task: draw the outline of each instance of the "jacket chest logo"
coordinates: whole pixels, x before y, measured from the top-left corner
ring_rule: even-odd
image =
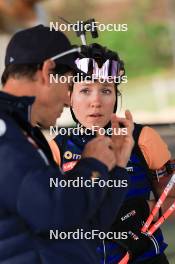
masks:
[[[66,151],[64,154],[64,158],[68,160],[74,159],[72,160],[77,160],[81,159],[81,155],[79,154],[73,153],[70,151]]]
[[[78,161],[72,161],[70,162],[64,163],[62,167],[63,172],[66,172],[72,170]]]

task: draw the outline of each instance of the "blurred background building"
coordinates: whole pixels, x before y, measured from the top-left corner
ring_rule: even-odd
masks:
[[[88,36],[88,42],[97,42],[117,51],[125,63],[128,80],[128,84],[122,84],[120,88],[122,95],[121,106],[118,110],[118,114],[122,114],[124,109],[130,109],[134,116],[135,121],[152,125],[156,127],[168,144],[175,157],[175,53],[175,0],[107,0],[48,0],[0,0],[0,73],[2,73],[4,66],[4,56],[6,46],[11,35],[15,32],[21,29],[39,24],[49,25],[49,21],[63,23],[59,17],[63,17],[74,24],[77,21],[93,18],[100,23],[127,24],[129,29],[125,32],[107,31],[99,32],[99,39],[93,40]],[[171,223],[164,225],[165,233],[170,245],[167,252],[171,264],[175,263],[175,238],[174,236],[175,224],[173,220]],[[58,123],[62,126],[73,125],[69,110],[65,110],[64,114]],[[65,32],[71,39],[74,44],[81,43],[74,32]]]

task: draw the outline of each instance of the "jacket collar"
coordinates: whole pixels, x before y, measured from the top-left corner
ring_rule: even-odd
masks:
[[[7,93],[2,91],[0,91],[0,111],[2,111],[7,113],[10,115],[14,114],[12,113],[17,113],[26,121],[30,122],[31,120],[31,108],[33,103],[35,99],[35,97],[30,97],[26,96],[18,97]]]

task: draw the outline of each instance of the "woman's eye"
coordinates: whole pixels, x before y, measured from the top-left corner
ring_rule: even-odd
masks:
[[[107,94],[111,94],[111,90],[106,88],[102,90],[102,93]]]
[[[89,92],[89,89],[85,88],[81,90],[80,89],[80,93],[87,94],[89,94],[90,90]]]

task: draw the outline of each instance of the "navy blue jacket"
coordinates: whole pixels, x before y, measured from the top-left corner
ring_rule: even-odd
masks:
[[[64,176],[53,160],[52,154],[48,145],[45,139],[38,128],[33,128],[30,124],[30,111],[34,98],[24,97],[16,97],[0,92],[0,264],[56,264],[54,263],[66,264],[71,263],[80,264],[84,263],[89,264],[98,263],[96,252],[96,240],[49,240],[49,230],[69,231],[73,231],[81,228],[85,230],[98,229],[102,231],[108,230],[119,209],[127,191],[127,188],[109,190],[106,188],[102,188],[97,185],[93,188],[70,188],[54,187],[50,188],[50,178],[62,180]],[[68,175],[71,179],[80,176],[84,179],[89,179],[94,171],[99,173],[102,180],[107,181],[109,177],[108,171],[105,165],[93,158],[82,159]],[[111,174],[111,179],[116,178],[116,173],[119,178],[128,180],[127,170],[116,167]],[[119,202],[110,207],[108,206],[114,199]]]

